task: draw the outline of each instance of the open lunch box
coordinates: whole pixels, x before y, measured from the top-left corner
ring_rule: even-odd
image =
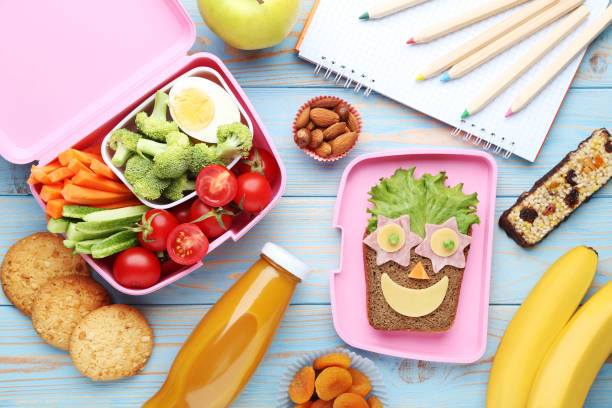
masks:
[[[272,184],[272,199],[265,209],[255,215],[242,213],[227,232],[210,242],[209,253],[230,238],[236,241],[249,231],[279,200],[285,188],[286,174],[280,158],[266,129],[240,86],[220,59],[209,53],[187,54],[195,39],[194,24],[178,0],[132,0],[125,2],[114,0],[38,2],[12,0],[0,3],[0,14],[12,16],[7,25],[0,27],[0,43],[5,57],[0,82],[4,91],[3,104],[0,114],[0,155],[12,163],[26,163],[35,161],[42,166],[55,159],[61,152],[71,147],[82,148],[101,142],[113,129],[124,122],[127,116],[155,93],[180,76],[193,70],[212,71],[219,78],[216,82],[227,90],[239,105],[243,123],[252,126],[254,146],[269,151],[274,157],[279,169],[279,176]],[[94,259],[87,255],[81,255],[97,273],[117,290],[130,295],[141,295],[153,292],[183,277],[202,266],[201,261],[164,277],[153,286],[143,289],[126,288],[115,281],[112,272],[113,257]],[[41,206],[45,206],[39,195],[41,185],[30,185],[32,194]]]

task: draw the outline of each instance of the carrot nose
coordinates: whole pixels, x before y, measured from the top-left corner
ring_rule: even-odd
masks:
[[[424,266],[423,266],[422,262],[418,262],[415,266],[411,271],[409,275],[410,278],[426,280],[430,279],[430,278],[425,270]]]

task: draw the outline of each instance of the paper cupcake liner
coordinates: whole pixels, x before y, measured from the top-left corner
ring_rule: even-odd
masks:
[[[372,387],[370,395],[374,395],[380,400],[384,407],[390,407],[384,379],[382,374],[373,362],[369,359],[361,356],[347,349],[336,347],[338,348],[331,348],[310,352],[299,357],[288,365],[279,382],[279,391],[278,408],[294,408],[296,404],[291,401],[288,392],[289,387],[296,373],[302,368],[313,364],[314,359],[330,353],[343,353],[349,356],[351,360],[351,367],[364,373],[368,378]]]
[[[293,137],[297,132],[296,121],[304,109],[314,102],[324,98],[332,98],[337,100],[341,103],[345,103],[348,107],[350,112],[354,115],[358,122],[357,138],[351,148],[341,155],[324,158],[316,154],[314,151],[307,148],[299,148],[309,156],[320,162],[334,162],[346,156],[353,148],[356,144],[362,131],[362,120],[358,111],[350,104],[341,98],[335,96],[323,95],[311,99],[302,105],[295,116],[293,124]]]

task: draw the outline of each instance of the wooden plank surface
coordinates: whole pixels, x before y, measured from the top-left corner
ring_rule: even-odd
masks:
[[[329,303],[328,276],[338,266],[340,234],[330,225],[339,179],[350,159],[367,152],[425,147],[444,147],[473,148],[468,144],[448,136],[451,129],[419,113],[374,94],[368,97],[335,87],[312,73],[313,66],[296,58],[293,48],[313,0],[303,0],[300,20],[288,38],[278,46],[260,51],[240,51],[226,45],[205,26],[198,12],[196,0],[181,0],[197,26],[197,39],[190,52],[208,51],[221,57],[241,84],[266,125],[286,166],[288,182],[284,197],[265,219],[237,243],[227,242],[208,258],[204,267],[176,283],[148,296],[130,297],[111,290],[114,301],[136,305],[145,313],[156,334],[156,343],[152,357],[142,373],[133,378],[106,383],[94,383],[80,376],[65,353],[44,344],[34,332],[28,319],[12,307],[4,295],[0,295],[0,406],[139,406],[161,385],[176,353],[196,323],[225,290],[233,284],[256,258],[264,241],[280,243],[311,264],[315,271],[298,289],[279,331],[262,364],[234,407],[274,407],[278,380],[288,360],[312,350],[343,345],[333,329]],[[610,183],[535,249],[521,249],[499,229],[495,228],[488,343],[485,356],[474,364],[461,365],[423,362],[396,358],[355,350],[375,361],[385,378],[391,398],[391,407],[483,407],[491,360],[505,327],[517,308],[542,273],[563,251],[580,244],[594,246],[601,254],[598,273],[590,293],[612,278],[612,187]],[[534,164],[515,158],[509,160],[497,159],[499,170],[496,210],[496,218],[526,189],[596,127],[612,127],[612,71],[609,67],[612,44],[612,29],[607,29],[589,49],[538,159]],[[293,145],[290,129],[296,110],[306,99],[323,94],[337,95],[352,103],[364,117],[364,131],[357,146],[347,158],[334,164],[322,166],[309,159]],[[45,229],[44,215],[30,195],[25,182],[29,165],[14,165],[0,159],[0,258],[18,238]],[[587,400],[586,407],[607,407],[612,405],[612,366],[606,363],[598,376]]]

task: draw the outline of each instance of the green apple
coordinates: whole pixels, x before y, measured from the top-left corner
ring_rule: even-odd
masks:
[[[296,22],[300,11],[300,0],[198,0],[200,11],[208,27],[230,45],[239,49],[249,50],[265,48],[276,45],[285,39]]]

